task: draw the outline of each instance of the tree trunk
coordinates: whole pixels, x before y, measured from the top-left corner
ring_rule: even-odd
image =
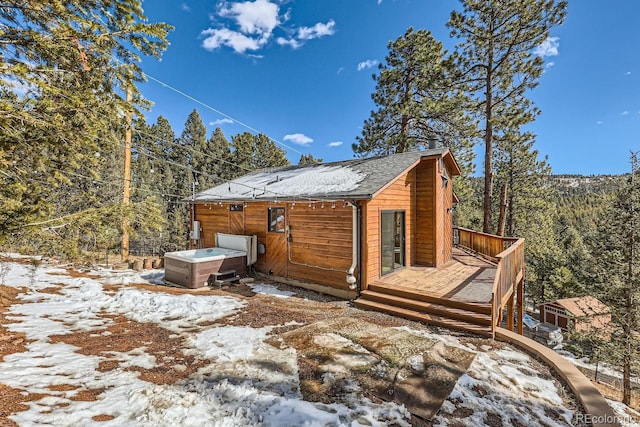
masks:
[[[493,181],[493,165],[492,161],[493,155],[493,150],[492,105],[493,100],[492,95],[493,50],[491,40],[488,47],[489,55],[487,63],[487,71],[485,89],[486,89],[485,112],[485,148],[484,171],[484,189],[483,212],[483,233],[490,233],[492,220],[492,203]]]
[[[503,183],[501,188],[500,205],[497,233],[498,236],[504,236],[505,234],[506,213],[507,207],[507,184]]]

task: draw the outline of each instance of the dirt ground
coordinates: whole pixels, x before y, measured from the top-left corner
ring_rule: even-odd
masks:
[[[180,288],[139,284],[129,284],[149,291],[176,294],[190,293],[233,296],[245,300],[246,306],[235,314],[219,320],[216,324],[256,327],[287,325],[274,328],[269,339],[270,345],[296,347],[301,391],[306,401],[339,402],[349,385],[344,378],[355,378],[371,401],[393,400],[403,403],[416,415],[411,421],[414,426],[430,426],[429,419],[451,392],[461,374],[465,372],[473,360],[473,353],[445,346],[440,342],[414,336],[390,327],[404,326],[436,332],[441,330],[381,313],[363,311],[351,307],[348,302],[302,289],[274,283],[279,289],[295,291],[296,297],[279,298],[253,293],[249,286],[241,285],[220,289],[190,290]],[[156,365],[151,369],[136,367],[126,368],[138,372],[141,379],[158,384],[173,384],[194,374],[208,362],[182,353],[183,339],[152,323],[139,323],[120,316],[108,316],[113,322],[102,331],[81,332],[51,337],[52,342],[61,342],[76,346],[80,354],[97,355],[113,351],[128,352],[144,344],[146,353],[155,357]],[[25,352],[25,337],[1,326],[7,323],[5,315],[9,306],[18,302],[19,290],[0,285],[0,362],[7,354]],[[0,384],[0,425],[14,425],[7,417],[12,413],[26,410],[25,402],[41,399],[44,395],[30,395]],[[502,348],[503,344],[468,335],[446,331],[451,335],[458,335],[462,343]],[[419,363],[423,370],[407,368],[406,358],[418,347],[430,349]],[[89,401],[97,400],[102,390],[82,390],[74,399]],[[374,362],[367,357],[385,361],[383,372],[371,375],[370,369]],[[104,362],[98,369],[107,371],[119,368]],[[106,292],[116,292],[119,286],[103,285]],[[94,421],[108,421],[109,415],[94,416]],[[85,274],[69,268],[68,275],[81,276]],[[551,375],[549,368],[539,363],[540,371]],[[75,386],[61,384],[57,390]],[[46,292],[59,292],[55,285]],[[358,353],[360,348],[367,349],[367,355]],[[342,360],[340,367],[331,361]],[[340,344],[347,338],[351,344]],[[501,424],[498,416],[494,424]]]

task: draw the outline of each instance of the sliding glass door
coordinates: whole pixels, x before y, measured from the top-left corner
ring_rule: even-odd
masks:
[[[381,214],[381,274],[383,275],[405,266],[405,211],[383,211]]]

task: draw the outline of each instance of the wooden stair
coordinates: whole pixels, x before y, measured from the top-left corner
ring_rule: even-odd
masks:
[[[355,301],[355,305],[361,308],[383,312],[417,321],[423,322],[442,327],[474,333],[483,336],[491,336],[491,304],[486,304],[465,302],[446,299],[385,286],[381,286],[373,284],[366,290],[362,291],[359,298]]]
[[[213,273],[209,276],[208,283],[209,286],[216,286],[220,287],[226,284],[234,284],[239,283],[241,277],[236,274],[236,270],[224,270],[226,271],[221,271]]]

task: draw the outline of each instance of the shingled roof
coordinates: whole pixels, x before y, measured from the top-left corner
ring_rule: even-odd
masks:
[[[416,152],[404,153],[381,157],[366,158],[327,163],[306,165],[296,165],[258,170],[195,195],[193,200],[197,202],[226,201],[315,199],[320,200],[343,199],[370,199],[380,190],[423,158],[443,157],[449,165],[453,175],[459,175],[460,171],[447,147]]]

